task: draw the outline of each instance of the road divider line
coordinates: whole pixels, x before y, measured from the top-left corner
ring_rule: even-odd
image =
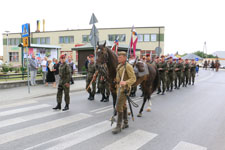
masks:
[[[31,100],[33,101],[28,101],[18,102],[10,104],[1,105],[0,108],[0,109],[4,109],[14,107],[26,105],[31,104],[37,103],[39,102],[35,101]]]
[[[7,119],[7,120],[0,121],[0,128],[8,126],[13,125],[20,123],[23,123],[24,122],[33,120],[46,117],[53,115],[56,115],[63,112],[61,111],[57,112],[53,111],[47,111],[39,113],[38,113],[24,116],[11,119]]]
[[[152,133],[141,130],[137,130],[132,133],[121,139],[103,148],[102,150],[136,150],[138,149],[153,139],[158,135],[153,133]]]
[[[174,150],[208,150],[206,149],[208,148],[197,145],[185,142],[182,141],[178,143],[173,149]]]
[[[25,150],[45,149],[48,150],[62,150],[78,144],[91,138],[95,137],[112,129],[112,127],[108,124],[111,122],[107,121],[103,121],[103,122],[98,123],[87,127],[74,132],[57,138],[51,140],[26,149]]]
[[[48,104],[39,104],[41,105],[37,105],[28,107],[22,108],[11,110],[0,112],[0,116],[6,116],[15,114],[25,112],[39,109],[44,108],[52,106]]]
[[[53,129],[73,123],[90,117],[92,116],[87,114],[81,113],[79,114],[78,114],[71,116],[55,120],[40,124],[32,126],[25,128],[10,132],[3,134],[0,135],[0,144],[3,144],[16,140],[29,136],[36,134]]]

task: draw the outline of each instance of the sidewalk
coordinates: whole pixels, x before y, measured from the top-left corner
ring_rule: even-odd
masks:
[[[46,86],[42,84],[42,85],[35,86],[31,86],[30,89],[30,95],[28,92],[28,88],[27,86],[11,88],[12,89],[1,89],[0,92],[0,104],[5,103],[3,104],[18,100],[25,100],[40,97],[54,95],[56,95],[57,91],[57,88],[53,88],[51,83],[49,86]],[[73,92],[85,90],[86,83],[85,80],[75,80],[75,84],[71,85],[70,88],[70,92]]]

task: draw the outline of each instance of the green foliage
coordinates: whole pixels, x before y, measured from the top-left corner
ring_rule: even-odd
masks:
[[[20,66],[20,71],[23,72],[23,71],[26,72],[27,70],[27,68],[23,67],[25,68],[21,67]]]
[[[2,67],[2,72],[7,73],[9,71],[9,67],[5,64],[3,64]]]
[[[195,52],[194,53],[194,54],[200,57],[205,58],[216,58],[218,57],[211,55],[213,54],[207,54],[201,51],[197,51]]]
[[[187,53],[186,53],[182,55],[179,56],[183,57],[187,55]]]
[[[86,70],[85,66],[82,66],[82,74],[84,75],[88,74],[86,72]]]

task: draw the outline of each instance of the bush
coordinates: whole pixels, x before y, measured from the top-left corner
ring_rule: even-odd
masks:
[[[23,67],[25,68],[21,67],[20,68],[21,73],[22,72],[26,72],[27,70],[27,68]]]
[[[87,74],[85,66],[82,66],[82,75],[86,75]]]
[[[3,64],[2,67],[2,72],[7,73],[9,71],[9,67],[5,64]]]

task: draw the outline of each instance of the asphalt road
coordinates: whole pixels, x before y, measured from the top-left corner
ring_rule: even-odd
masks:
[[[225,150],[225,78],[225,71],[215,72],[201,70],[195,85],[182,88],[172,92],[168,92],[164,95],[158,95],[154,93],[152,99],[152,112],[146,112],[147,104],[141,118],[135,117],[135,121],[129,120],[130,128],[123,130],[118,136],[111,133],[112,128],[109,121],[112,114],[112,101],[105,103],[100,102],[101,96],[96,94],[95,101],[87,101],[88,94],[84,91],[71,93],[71,103],[69,112],[54,111],[50,109],[56,105],[55,96],[42,97],[25,101],[21,100],[20,103],[4,105],[0,106],[0,150],[12,150],[35,149],[41,150],[46,149],[51,149],[90,150],[97,150],[102,149],[107,150],[120,149],[129,150],[135,149],[146,150]],[[141,106],[142,100],[140,97],[140,90],[134,100]],[[140,107],[133,110],[136,117]]]

